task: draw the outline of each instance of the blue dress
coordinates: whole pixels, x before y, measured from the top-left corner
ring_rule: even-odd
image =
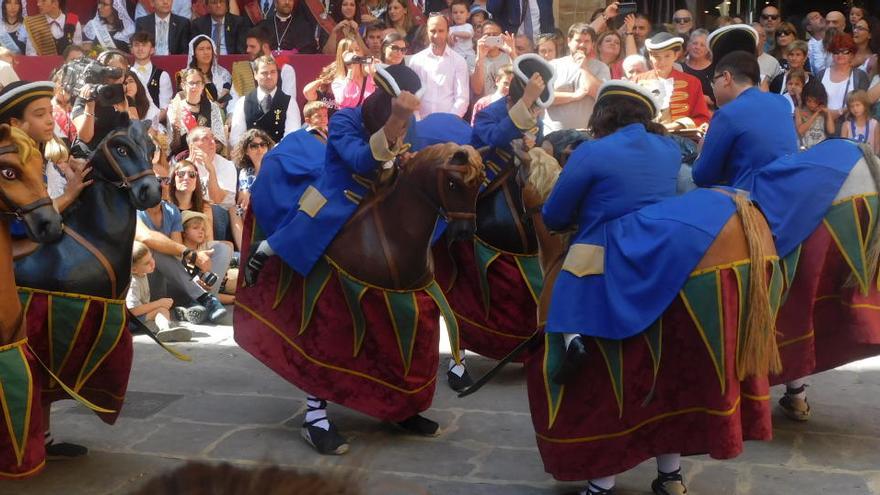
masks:
[[[727,185],[748,191],[752,191],[755,173],[762,167],[782,156],[797,152],[797,135],[789,104],[782,95],[761,92],[758,88],[750,88],[714,113],[699,157],[693,165],[693,177],[696,185],[703,187],[718,185]]]
[[[270,236],[289,215],[298,211],[295,207],[306,188],[316,181],[324,167],[326,144],[314,134],[303,128],[285,136],[277,145],[264,156],[260,172],[251,188],[251,206],[257,222],[265,236]]]
[[[672,139],[650,133],[640,124],[631,124],[604,138],[583,143],[574,151],[543,208],[544,223],[552,230],[562,231],[577,225],[568,254],[553,291],[546,330],[550,332],[578,333],[617,338],[624,338],[617,329],[585,324],[594,312],[590,308],[595,305],[602,306],[606,298],[615,299],[610,293],[597,300],[597,284],[605,284],[607,266],[605,252],[609,239],[605,229],[607,223],[644,207],[675,196],[681,154],[678,146]],[[620,236],[630,245],[655,246],[655,239],[624,231]],[[633,271],[643,267],[614,266],[614,270]],[[613,245],[619,239],[611,239]]]

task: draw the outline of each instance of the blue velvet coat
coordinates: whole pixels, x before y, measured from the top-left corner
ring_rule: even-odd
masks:
[[[494,102],[477,114],[474,120],[472,144],[477,149],[487,146],[492,148],[489,154],[484,157],[486,176],[486,184],[490,183],[503,169],[512,164],[513,152],[511,141],[522,138],[524,133],[534,129],[518,127],[511,116],[507,104],[506,96]],[[538,143],[543,137],[541,130],[543,126],[539,118],[536,125],[538,133]]]
[[[762,167],[782,156],[797,152],[798,139],[789,104],[782,95],[761,92],[758,88],[750,88],[714,113],[699,157],[693,165],[693,178],[697,186],[728,185],[738,189],[752,191],[755,173]]]
[[[675,196],[681,154],[678,145],[670,138],[649,133],[642,124],[632,124],[598,140],[584,142],[574,151],[543,208],[544,223],[552,230],[562,231],[577,226],[567,258],[554,287],[546,330],[552,332],[580,333],[622,339],[615,328],[599,328],[586,323],[593,314],[589,307],[602,304],[595,296],[608,268],[605,251],[608,240],[605,227],[608,222],[652,204]],[[625,241],[631,245],[648,247],[655,245],[655,239],[636,231],[630,238],[625,231]],[[634,272],[645,267],[614,266],[615,270]],[[601,300],[619,298],[608,293]],[[646,280],[643,284],[650,285],[654,280]],[[628,299],[622,293],[619,299]]]

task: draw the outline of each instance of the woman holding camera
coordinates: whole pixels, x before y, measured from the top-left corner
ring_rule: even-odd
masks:
[[[187,149],[186,136],[190,130],[201,126],[211,128],[217,141],[221,145],[218,150],[225,148],[227,144],[226,132],[222,113],[219,105],[215,102],[210,100],[205,89],[206,80],[201,70],[194,68],[183,69],[181,76],[181,90],[171,101],[168,111],[168,125],[171,137],[173,155]]]
[[[189,62],[188,67],[198,69],[205,75],[205,89],[211,100],[217,102],[223,109],[231,98],[230,93],[232,85],[231,73],[217,63],[217,51],[212,39],[205,35],[198,35],[189,42]]]
[[[339,43],[336,60],[336,75],[331,86],[338,108],[358,107],[364,99],[375,91],[375,86],[372,75],[374,71],[372,58],[365,58],[359,46],[352,39],[344,39]]]

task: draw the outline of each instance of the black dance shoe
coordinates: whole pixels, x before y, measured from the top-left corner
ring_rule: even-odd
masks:
[[[417,414],[403,421],[397,423],[398,426],[408,432],[422,436],[426,436],[431,437],[439,435],[439,424],[431,420],[420,415]]]
[[[325,418],[321,418],[312,422],[307,422],[303,424],[301,431],[302,437],[322,455],[341,455],[346,453],[349,449],[349,445],[346,439],[340,435],[334,424]],[[316,422],[327,420],[330,424],[328,431],[315,425]]]

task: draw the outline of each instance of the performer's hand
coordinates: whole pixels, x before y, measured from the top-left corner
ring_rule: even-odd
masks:
[[[546,87],[546,85],[541,75],[536,73],[531,76],[524,90],[522,101],[526,104],[530,109],[538,99]]]
[[[402,91],[399,96],[395,97],[392,101],[392,116],[393,116],[402,120],[408,120],[412,114],[418,110],[420,106],[420,100],[413,94],[407,91]]]

